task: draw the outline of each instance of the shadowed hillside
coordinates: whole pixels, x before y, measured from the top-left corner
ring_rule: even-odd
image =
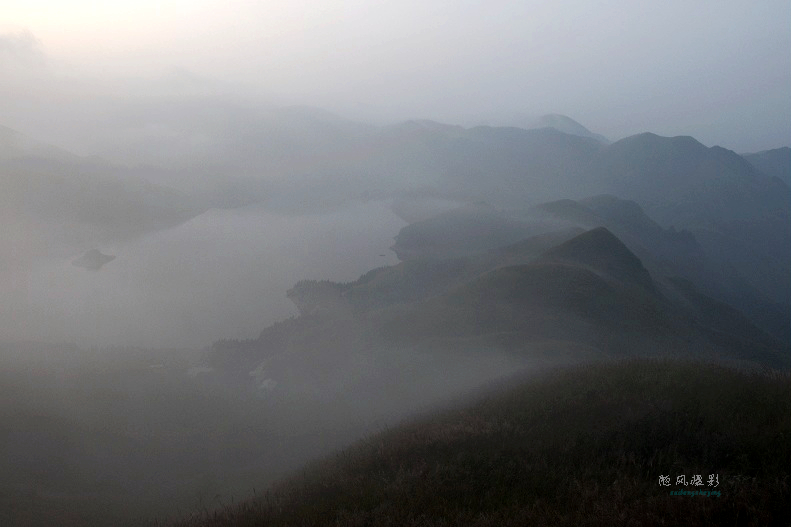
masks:
[[[424,339],[457,336],[485,338],[516,351],[525,347],[527,343],[545,340],[561,340],[587,344],[605,353],[628,354],[679,354],[693,356],[729,356],[746,360],[768,361],[776,366],[789,363],[785,348],[752,324],[741,314],[736,315],[742,324],[731,325],[718,323],[716,317],[705,318],[698,315],[719,306],[721,311],[738,312],[698,292],[681,288],[671,281],[663,281],[661,291],[637,258],[606,229],[593,229],[549,250],[533,263],[497,268],[443,294],[412,306],[397,306],[380,312],[369,320],[383,324],[376,331],[385,338],[404,343],[415,343]]]
[[[681,277],[692,282],[705,294],[741,310],[763,329],[785,343],[791,342],[791,327],[788,322],[790,305],[776,300],[779,290],[767,295],[757,281],[780,279],[785,275],[778,272],[771,278],[757,279],[756,275],[737,263],[747,258],[743,250],[733,245],[728,249],[722,244],[714,254],[709,253],[698,240],[699,236],[708,243],[715,230],[695,231],[695,235],[688,229],[663,228],[649,217],[636,202],[609,195],[601,195],[576,201],[566,199],[542,204],[532,208],[518,217],[535,228],[552,229],[577,227],[590,228],[601,226],[606,227],[617,236],[639,257],[655,278]],[[768,259],[760,261],[760,266],[782,266],[781,260]],[[718,238],[724,245],[729,243],[722,235]],[[727,256],[727,252],[733,253],[732,257]],[[782,251],[782,247],[771,249]]]
[[[610,231],[603,227],[591,230],[545,252],[541,259],[543,261],[554,261],[575,263],[585,265],[623,281],[639,285],[650,291],[653,287],[651,277],[638,258],[617,238]]]
[[[364,440],[250,500],[173,524],[180,527],[278,525],[473,525],[478,526],[567,525],[782,525],[787,519],[791,449],[785,439],[791,431],[791,387],[788,376],[751,374],[699,363],[625,362],[556,371],[537,379],[517,379],[466,404],[422,418]],[[705,495],[675,495],[677,491],[700,492]]]
[[[791,298],[791,275],[787,272],[791,265],[791,192],[787,184],[760,171],[739,155],[720,147],[707,148],[691,137],[667,138],[645,133],[618,141],[601,152],[592,166],[592,172],[606,191],[641,204],[648,214],[662,225],[688,229],[693,233],[709,258],[731,263],[741,276],[764,296],[776,302],[788,303]]]

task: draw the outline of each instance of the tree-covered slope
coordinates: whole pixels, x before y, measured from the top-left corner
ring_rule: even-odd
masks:
[[[651,362],[638,361],[595,365],[557,371],[539,378],[518,379],[452,409],[420,418],[375,436],[311,466],[298,475],[249,500],[174,523],[180,527],[278,525],[473,525],[477,526],[538,525],[784,525],[788,519],[790,444],[786,439],[791,432],[791,389],[788,376],[751,374],[699,363]]]

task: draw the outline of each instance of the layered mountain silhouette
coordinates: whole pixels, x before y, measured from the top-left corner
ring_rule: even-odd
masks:
[[[460,207],[437,215],[431,218],[404,227],[395,238],[395,243],[391,248],[401,260],[434,256],[448,257],[469,255],[515,242],[526,237],[530,232],[529,226],[498,211],[492,206],[482,202],[478,202]]]
[[[791,187],[791,148],[785,147],[755,153],[747,154],[742,155],[749,163],[759,170],[767,175],[778,178]]]
[[[662,227],[648,216],[637,203],[610,195],[601,195],[576,201],[567,199],[544,203],[527,209],[507,212],[482,204],[470,205],[439,214],[434,218],[414,223],[402,229],[393,248],[402,259],[430,258],[442,253],[459,257],[473,255],[475,251],[494,250],[490,255],[473,258],[468,266],[477,270],[488,269],[506,262],[518,264],[538,255],[536,248],[547,249],[541,240],[559,243],[584,230],[603,226],[617,235],[657,278],[680,277],[695,283],[703,293],[742,310],[763,328],[782,340],[789,340],[784,308],[748,282],[729,259],[711,258],[690,231]],[[520,236],[526,239],[508,246],[507,242]]]
[[[640,203],[660,224],[684,227],[709,225],[731,221],[753,220],[774,213],[787,214],[789,190],[786,185],[760,172],[738,154],[720,147],[707,148],[691,137],[661,137],[648,132],[621,140],[602,150],[593,162],[592,174],[610,188],[608,192]]]
[[[788,305],[791,294],[791,191],[786,183],[759,170],[736,153],[719,147],[706,147],[690,137],[667,138],[648,133],[627,138],[607,146],[585,138],[565,134],[553,129],[531,130],[480,127],[461,132],[454,129],[453,139],[446,133],[434,132],[434,144],[439,144],[432,159],[441,165],[442,176],[436,187],[446,190],[449,196],[470,195],[499,207],[518,208],[558,198],[578,198],[605,193],[635,202],[663,228],[673,227],[693,233],[706,258],[723,266],[720,272],[729,275],[738,274],[740,280],[777,304]]]
[[[536,222],[559,221],[561,225],[587,227],[606,226],[618,235],[642,260],[655,275],[661,277],[682,277],[694,283],[706,294],[731,305],[743,311],[763,328],[784,341],[789,341],[788,306],[776,300],[774,295],[767,295],[747,279],[748,273],[737,268],[732,259],[723,255],[709,254],[697,240],[697,236],[707,237],[707,232],[693,234],[689,230],[664,229],[646,215],[636,203],[607,195],[603,195],[577,201],[563,200],[539,205],[528,212],[527,217]]]
[[[168,181],[185,191],[201,193],[202,202],[217,206],[237,206],[260,200],[279,210],[306,212],[339,205],[356,196],[390,196],[422,190],[435,197],[471,201],[483,200],[499,208],[522,208],[553,200],[609,194],[637,202],[660,226],[691,230],[710,258],[730,262],[751,285],[781,304],[791,300],[791,241],[790,193],[783,165],[788,150],[747,155],[749,160],[721,147],[705,147],[691,137],[662,137],[646,132],[607,145],[577,122],[563,115],[547,115],[537,129],[480,126],[468,128],[419,119],[389,126],[374,126],[357,123],[316,108],[299,107],[248,109],[227,104],[190,101],[155,100],[119,111],[116,121],[132,130],[150,121],[168,132],[162,136],[141,137],[142,144],[123,135],[106,154],[141,165],[158,163],[173,170],[157,173],[158,181]],[[212,180],[214,174],[222,174],[222,180]]]
[[[568,231],[532,237],[519,243],[465,257],[444,260],[436,258],[408,260],[396,266],[374,270],[352,283],[300,282],[288,295],[296,300],[303,315],[265,329],[257,340],[216,343],[212,356],[215,366],[245,373],[264,363],[273,381],[303,368],[313,372],[321,363],[322,375],[333,376],[330,372],[344,369],[383,348],[396,358],[404,350],[421,350],[425,353],[451,357],[462,349],[485,353],[495,350],[521,357],[581,360],[609,356],[680,356],[753,362],[778,366],[789,364],[788,348],[764,332],[740,312],[699,292],[692,283],[681,278],[656,280],[633,252],[607,228],[599,227],[574,235]],[[553,237],[566,240],[535,254],[535,248]],[[526,263],[510,265],[520,246]]]
[[[539,118],[533,127],[536,128],[542,128],[546,127],[553,128],[559,131],[567,134],[593,138],[604,144],[609,144],[610,142],[607,138],[599,134],[594,133],[576,121],[567,116],[559,114],[548,114]]]
[[[728,307],[693,290],[682,290],[668,282],[657,284],[636,256],[606,228],[597,228],[586,232],[551,249],[529,264],[497,268],[461,286],[428,301],[415,312],[406,311],[398,316],[391,327],[407,328],[413,338],[442,335],[446,337],[456,334],[478,335],[517,332],[520,342],[534,340],[576,339],[597,349],[630,353],[662,348],[672,342],[672,348],[690,353],[719,353],[712,351],[724,343],[718,335],[733,330],[723,326],[708,327],[694,315],[701,298],[727,312]],[[725,353],[744,358],[742,340],[761,335],[755,342],[761,356],[771,348],[773,340],[755,327],[742,315],[738,316],[749,330],[735,338],[739,343]],[[477,306],[468,311],[464,306]]]
[[[258,201],[276,210],[292,213],[319,212],[354,199],[396,198],[403,213],[409,196],[474,204],[433,216],[424,210],[406,217],[417,219],[400,233],[393,248],[402,260],[471,258],[443,283],[454,283],[487,268],[512,244],[508,264],[518,264],[530,250],[521,255],[517,244],[534,237],[605,226],[639,257],[654,278],[679,277],[692,282],[701,292],[744,312],[775,335],[786,339],[791,332],[791,191],[783,178],[787,149],[743,156],[719,147],[708,147],[689,137],[663,137],[646,132],[608,144],[571,119],[559,115],[547,116],[542,129],[482,126],[466,128],[421,119],[388,126],[362,125],[311,107],[267,108],[252,112],[226,105],[201,105],[192,100],[173,105],[162,102],[133,109],[118,118],[132,129],[151,118],[176,142],[156,145],[178,158],[179,145],[190,145],[189,167],[170,163],[170,172],[155,172],[160,180],[180,181],[183,189],[200,194],[200,199],[169,188],[118,175],[146,175],[145,164],[125,171],[97,158],[83,158],[35,142],[5,128],[0,133],[0,183],[6,209],[40,224],[62,225],[71,247],[85,248],[176,224],[201,212],[205,206],[239,206]],[[152,150],[138,144],[141,164]],[[119,143],[118,148],[133,147],[132,141]]]
[[[116,166],[96,157],[81,157],[56,147],[36,141],[3,126],[0,130],[0,200],[9,223],[17,225],[31,238],[39,238],[43,240],[39,245],[64,253],[102,243],[123,240],[149,232],[173,226],[192,218],[204,210],[197,201],[185,193],[132,176],[125,168]]]

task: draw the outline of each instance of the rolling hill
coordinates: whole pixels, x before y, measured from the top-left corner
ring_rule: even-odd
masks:
[[[787,483],[791,451],[784,437],[791,433],[791,402],[788,375],[762,376],[705,364],[633,361],[575,368],[511,381],[443,411],[430,414],[368,438],[309,467],[254,498],[173,523],[177,527],[208,527],[268,525],[473,525],[478,526],[539,525],[709,525],[726,523],[780,525],[787,519],[787,502],[791,494]]]

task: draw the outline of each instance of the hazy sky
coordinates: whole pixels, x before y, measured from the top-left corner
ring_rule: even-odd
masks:
[[[648,130],[664,135],[692,135],[708,145],[717,144],[745,152],[791,144],[791,4],[786,0],[737,1],[679,0],[522,1],[404,0],[356,1],[277,0],[273,1],[191,0],[117,2],[89,0],[5,0],[0,7],[0,85],[0,123],[24,128],[26,110],[34,115],[39,103],[143,90],[131,79],[175,79],[277,102],[320,106],[352,118],[383,122],[411,118],[428,118],[464,124],[516,122],[520,117],[560,112],[613,139]],[[46,130],[46,119],[36,115],[38,126]]]

